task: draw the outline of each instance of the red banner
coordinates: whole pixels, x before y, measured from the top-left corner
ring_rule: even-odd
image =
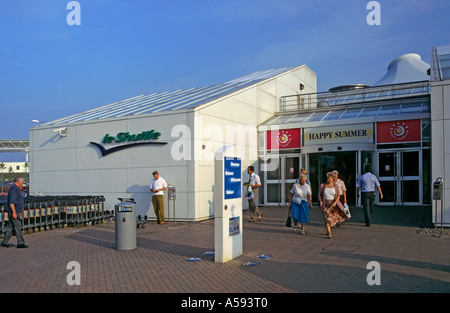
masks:
[[[421,119],[416,119],[414,120],[393,121],[387,122],[377,122],[377,143],[397,143],[410,142],[421,141]]]
[[[272,131],[266,131],[266,150],[278,150],[293,149],[297,149],[301,148],[301,128],[296,128],[294,129],[287,129]]]

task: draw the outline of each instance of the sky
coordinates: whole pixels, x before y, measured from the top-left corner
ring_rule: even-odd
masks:
[[[379,0],[380,25],[368,25],[367,16],[373,12],[373,7],[367,8],[368,0],[142,0],[78,0],[79,11],[68,5],[70,0],[0,0],[0,88],[1,126],[0,139],[28,139],[30,128],[38,125],[31,120],[48,122],[139,95],[218,84],[258,71],[305,64],[317,74],[318,92],[340,85],[359,83],[372,85],[384,75],[390,62],[402,54],[418,53],[426,63],[430,63],[430,51],[433,46],[450,44],[450,0]],[[24,154],[0,153],[0,161],[25,161]],[[80,25],[69,25],[67,18],[78,12]]]

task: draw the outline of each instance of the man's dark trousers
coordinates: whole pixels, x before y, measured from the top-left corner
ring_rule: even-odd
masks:
[[[370,222],[373,204],[375,200],[375,192],[361,192],[361,201],[363,206],[366,225],[370,225]]]
[[[20,219],[19,218],[15,219],[13,219],[12,214],[8,213],[9,222],[2,242],[4,244],[8,244],[9,241],[14,233],[17,239],[17,245],[25,244],[24,238],[22,232],[22,224]]]

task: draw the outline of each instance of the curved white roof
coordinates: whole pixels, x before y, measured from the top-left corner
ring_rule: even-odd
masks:
[[[427,72],[430,67],[430,65],[425,62],[421,59],[420,55],[413,53],[408,53],[410,54],[405,54],[397,58],[390,63],[387,69],[387,73],[377,82],[372,86],[377,86],[395,84],[411,82],[424,81],[431,79],[427,74]]]

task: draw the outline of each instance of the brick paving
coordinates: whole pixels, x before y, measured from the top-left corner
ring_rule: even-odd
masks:
[[[79,293],[250,293],[306,293],[310,292],[331,293],[337,292],[388,293],[400,292],[445,293],[450,292],[450,263],[449,238],[438,238],[416,232],[420,223],[426,223],[430,214],[429,209],[401,207],[392,208],[376,207],[371,227],[364,226],[361,208],[352,209],[352,219],[339,228],[332,229],[333,239],[328,239],[319,209],[315,208],[311,211],[311,220],[307,227],[307,236],[302,236],[284,226],[288,209],[284,207],[265,207],[262,223],[247,223],[248,211],[244,211],[244,255],[224,264],[214,263],[214,256],[203,255],[208,251],[214,251],[214,220],[195,223],[179,223],[163,226],[148,224],[142,229],[137,229],[137,249],[130,251],[115,251],[115,231],[113,222],[88,227],[55,229],[50,231],[24,235],[30,249],[0,248],[0,292]],[[66,268],[69,261],[78,261],[81,267],[81,286],[68,286],[66,279],[71,270]],[[366,279],[370,271],[366,268],[369,261],[377,261],[381,268],[381,285],[368,285]],[[261,263],[255,267],[245,267],[241,265],[249,261]],[[256,257],[261,254],[272,255],[271,259],[261,260]],[[189,257],[201,257],[200,262],[185,262]],[[11,243],[16,244],[13,236]]]

